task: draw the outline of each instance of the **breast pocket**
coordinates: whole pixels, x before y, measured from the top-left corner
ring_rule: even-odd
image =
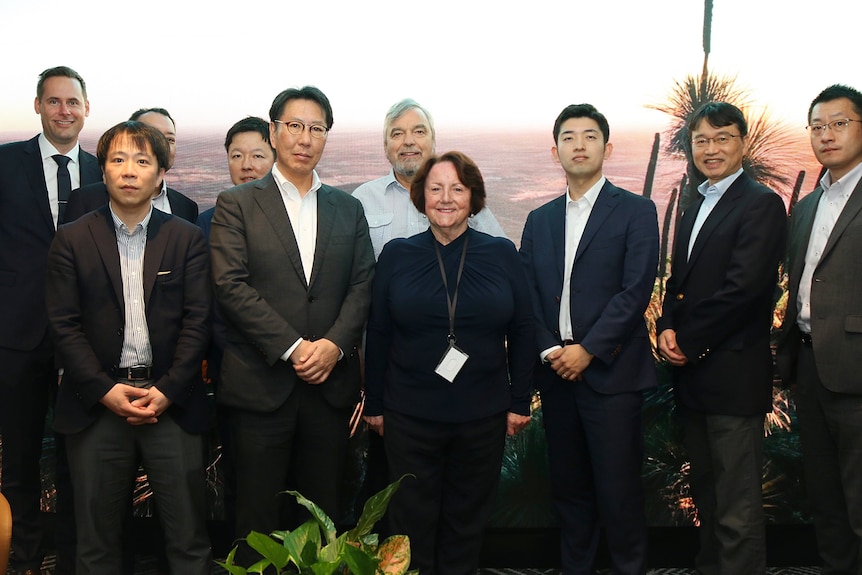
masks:
[[[391,213],[385,213],[383,214],[376,214],[372,215],[366,214],[366,218],[368,225],[370,238],[375,250],[375,256],[378,256],[384,244],[391,239],[391,230],[390,226],[395,215]]]

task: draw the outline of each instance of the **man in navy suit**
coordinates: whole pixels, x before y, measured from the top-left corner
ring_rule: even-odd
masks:
[[[530,212],[525,225],[520,250],[532,291],[537,324],[538,356],[534,382],[540,393],[548,446],[552,500],[561,524],[561,556],[564,575],[592,573],[602,523],[605,528],[614,574],[645,574],[647,534],[640,472],[643,458],[642,391],[658,384],[644,313],[651,296],[658,262],[659,235],[655,205],[651,201],[614,186],[602,174],[603,162],[612,154],[607,119],[590,104],[565,107],[554,124],[552,156],[565,169],[567,193]]]
[[[166,537],[168,563],[172,573],[208,575],[212,567],[206,521],[203,432],[209,428],[209,410],[199,369],[209,341],[211,304],[209,255],[202,231],[192,224],[152,208],[151,196],[160,186],[168,159],[168,143],[158,130],[139,122],[126,122],[109,129],[99,140],[98,157],[111,198],[110,203],[60,228],[52,244],[48,261],[47,310],[64,374],[55,411],[54,428],[65,433],[73,482],[78,539],[77,573],[115,575],[121,572],[121,526],[140,458],[146,470]]]
[[[41,119],[43,133],[29,140],[0,146],[0,319],[0,432],[3,438],[2,491],[9,501],[13,512],[12,569],[24,573],[38,573],[43,554],[40,518],[41,479],[39,465],[45,419],[51,390],[56,387],[58,377],[45,309],[45,280],[47,256],[59,217],[61,222],[68,192],[76,187],[101,180],[101,173],[95,157],[79,148],[78,137],[89,111],[85,81],[76,71],[64,66],[47,69],[39,75],[34,106]],[[58,492],[58,499],[68,495]]]
[[[743,112],[729,103],[714,102],[703,105],[688,121],[694,164],[708,179],[698,188],[699,197],[684,213],[678,227],[661,317],[657,322],[659,354],[673,367],[676,402],[684,421],[685,442],[690,460],[690,484],[700,523],[700,549],[696,559],[697,571],[706,575],[756,574],[765,572],[765,530],[762,503],[763,428],[764,414],[772,409],[773,365],[770,340],[779,261],[784,251],[787,231],[786,209],[779,195],[747,176],[741,167],[748,148],[747,125]]]
[[[82,215],[98,208],[107,203],[109,199],[108,191],[104,182],[98,182],[73,191],[70,197],[65,217],[61,223],[73,221]],[[175,215],[192,223],[196,223],[199,209],[197,203],[186,196],[170,187],[169,188],[164,180],[152,199],[154,206],[161,211]],[[129,119],[131,121],[139,121],[157,129],[164,135],[170,145],[170,154],[167,166],[168,171],[174,164],[176,149],[176,132],[175,123],[168,111],[163,108],[142,108],[133,113]]]

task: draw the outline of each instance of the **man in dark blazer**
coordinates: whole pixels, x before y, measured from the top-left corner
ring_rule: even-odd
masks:
[[[832,85],[816,96],[809,109],[809,128],[814,155],[827,170],[816,189],[797,204],[791,214],[787,264],[789,298],[777,352],[778,366],[784,382],[794,386],[808,496],[812,504],[815,532],[825,575],[862,573],[862,287],[862,126],[862,92],[847,86]]]
[[[140,122],[124,122],[105,132],[98,143],[98,157],[110,195],[110,203],[61,228],[52,243],[48,264],[47,309],[64,375],[55,411],[54,427],[65,435],[73,481],[78,539],[77,573],[113,575],[122,572],[121,528],[140,458],[147,473],[166,536],[168,560],[172,573],[210,574],[211,556],[207,531],[203,436],[209,425],[209,410],[199,370],[209,341],[211,301],[209,256],[202,232],[196,226],[152,208],[151,196],[161,183],[168,159],[168,143],[160,132]]]
[[[320,183],[315,168],[323,152],[333,117],[329,101],[317,87],[285,90],[275,98],[270,111],[270,139],[278,154],[271,174],[220,193],[212,221],[211,242],[216,296],[228,328],[218,401],[231,408],[230,421],[237,466],[237,536],[244,537],[252,529],[263,532],[286,527],[279,522],[278,492],[294,486],[337,521],[341,520],[339,502],[348,436],[348,422],[360,388],[360,369],[357,351],[368,309],[374,258],[361,203],[350,195]],[[288,484],[289,472],[297,484]]]
[[[73,221],[82,215],[98,208],[107,203],[109,199],[108,192],[104,182],[97,182],[72,191],[62,224]],[[192,223],[196,223],[199,209],[197,203],[181,193],[169,187],[164,182],[153,198],[154,206],[164,212],[172,214]],[[176,131],[175,124],[168,111],[162,108],[146,108],[138,110],[131,115],[129,121],[139,121],[158,129],[166,138],[170,146],[170,155],[167,170],[170,170],[174,163],[176,148]]]
[[[685,442],[690,460],[690,484],[700,523],[700,549],[695,562],[699,573],[728,575],[765,573],[765,530],[761,491],[764,414],[772,409],[773,365],[770,340],[778,267],[786,239],[786,211],[781,197],[743,173],[742,164],[748,148],[747,125],[743,112],[729,103],[706,103],[688,121],[694,164],[708,179],[698,188],[699,198],[685,211],[677,229],[672,259],[672,273],[667,283],[661,318],[657,322],[659,354],[672,366],[676,400],[684,422]]]
[[[535,384],[541,395],[543,419],[547,436],[552,500],[560,520],[562,572],[567,575],[592,572],[602,523],[604,525],[614,574],[645,574],[647,536],[641,473],[643,456],[642,391],[658,384],[644,313],[651,297],[658,262],[659,235],[655,205],[651,201],[614,186],[602,174],[603,161],[612,155],[607,119],[589,103],[565,107],[555,122],[553,156],[566,172],[567,193],[531,212],[525,224],[520,251],[533,295],[538,346]]]
[[[101,173],[95,157],[79,148],[78,137],[89,111],[85,82],[77,72],[65,66],[45,70],[39,77],[34,106],[41,119],[42,133],[31,140],[0,145],[0,319],[0,432],[3,438],[2,491],[10,502],[14,524],[11,565],[14,571],[38,573],[42,558],[42,529],[39,515],[41,491],[40,457],[45,419],[51,390],[55,389],[58,377],[44,304],[47,253],[55,232],[58,215],[65,207],[62,186],[58,181],[59,161],[67,162],[68,189],[101,180]],[[67,494],[61,486],[58,492],[58,512],[62,511]],[[69,159],[56,161],[53,156],[60,154]],[[57,535],[62,538],[61,520]]]

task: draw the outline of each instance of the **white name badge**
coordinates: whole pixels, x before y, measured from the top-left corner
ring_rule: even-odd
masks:
[[[435,373],[452,383],[457,375],[463,367],[469,356],[450,342],[449,346],[435,369]]]

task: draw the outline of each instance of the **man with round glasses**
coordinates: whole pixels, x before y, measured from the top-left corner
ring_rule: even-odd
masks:
[[[862,572],[862,391],[862,258],[862,92],[844,85],[832,85],[821,92],[809,106],[808,129],[814,154],[826,170],[817,188],[798,203],[792,212],[787,263],[789,298],[777,352],[778,367],[785,383],[793,384],[803,450],[803,463],[808,495],[812,504],[815,531],[824,574],[857,574]]]
[[[762,500],[763,428],[765,414],[772,409],[773,366],[770,339],[778,266],[786,241],[786,210],[779,195],[750,178],[741,167],[748,148],[747,122],[741,110],[729,103],[710,102],[694,113],[688,124],[694,165],[708,179],[699,186],[699,198],[685,211],[677,229],[672,261],[672,274],[667,283],[662,316],[657,322],[659,354],[673,367],[675,399],[683,421],[686,448],[689,456],[691,493],[698,511],[700,548],[696,558],[697,572],[721,575],[766,573],[765,524]]]
[[[252,530],[268,533],[276,529],[299,525],[296,521],[286,526],[280,519],[281,490],[296,489],[315,502],[332,518],[339,522],[342,476],[346,459],[349,420],[361,386],[358,348],[369,306],[374,257],[361,202],[341,190],[322,184],[315,168],[321,158],[333,120],[329,100],[318,88],[308,86],[285,90],[276,97],[270,109],[270,140],[276,151],[276,161],[270,174],[220,193],[212,220],[211,241],[215,292],[227,329],[218,401],[230,410],[229,420],[237,470],[247,470],[238,474],[236,486],[236,535],[243,538]]]

